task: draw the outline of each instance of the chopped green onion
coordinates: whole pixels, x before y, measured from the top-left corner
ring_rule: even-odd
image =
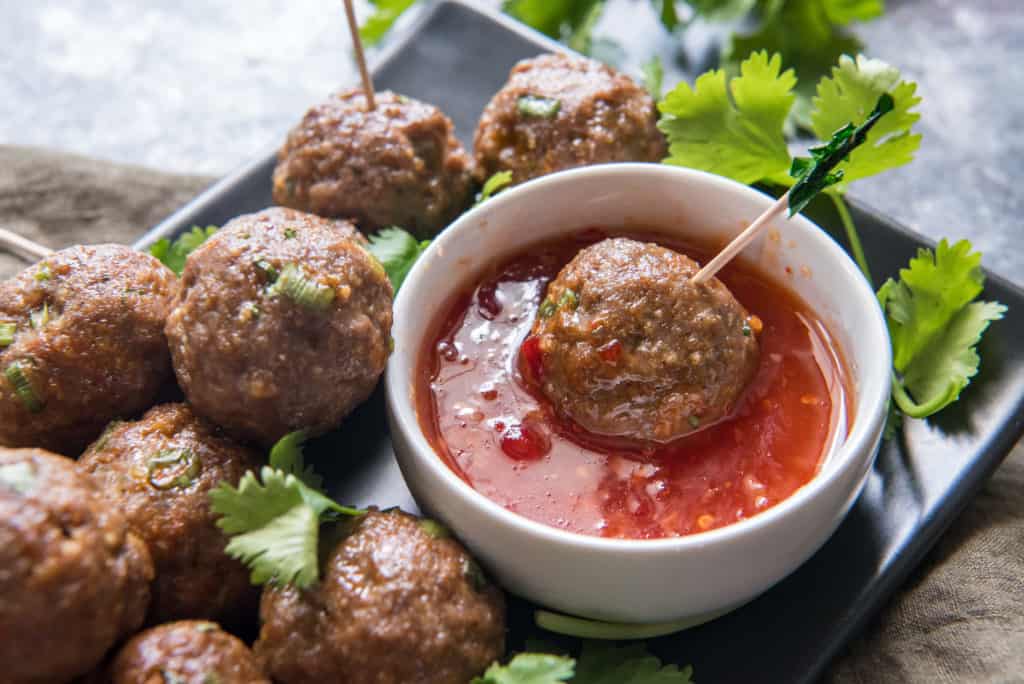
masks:
[[[289,227],[284,230],[284,235],[285,239],[294,239],[297,235],[297,231],[293,228]]]
[[[555,313],[557,306],[549,299],[545,299],[540,306],[538,314],[541,319],[546,319],[551,317]]]
[[[44,404],[35,393],[34,389],[25,374],[25,364],[21,361],[17,361],[7,366],[4,372],[5,377],[22,403],[25,409],[32,413],[38,413],[44,408]]]
[[[333,289],[305,276],[301,268],[294,264],[290,263],[285,265],[277,280],[270,290],[271,295],[283,294],[305,308],[315,311],[324,311],[329,308],[335,297],[335,293]]]
[[[743,327],[742,328],[742,334],[746,337],[750,337],[752,333],[752,331],[751,327],[748,323],[744,323]]]
[[[9,322],[0,323],[0,348],[7,347],[13,343],[15,334],[18,326],[14,323]]]
[[[274,283],[278,279],[279,274],[276,268],[266,260],[260,259],[254,263],[255,267],[259,270],[270,283]]]
[[[148,482],[157,489],[162,490],[187,487],[195,481],[201,470],[201,459],[189,449],[162,450],[151,458],[147,467]],[[168,466],[174,465],[185,462],[186,468],[182,474],[167,478],[160,479],[154,477],[156,471]]]
[[[522,95],[517,100],[517,108],[518,112],[526,116],[546,118],[553,118],[558,114],[561,105],[560,100],[546,97],[530,95]]]
[[[43,307],[30,313],[30,321],[33,328],[39,330],[51,320],[49,315],[48,304],[44,303]]]
[[[694,415],[689,415],[688,421],[690,426],[695,429],[700,426],[700,420],[698,416]]]
[[[476,204],[480,204],[498,193],[512,182],[512,173],[509,171],[500,171],[491,175],[484,184],[480,192],[476,198]]]
[[[567,307],[574,310],[578,307],[578,296],[576,292],[570,289],[566,289],[563,293],[559,300],[559,307]]]
[[[164,684],[187,684],[186,680],[181,676],[175,672],[163,669],[159,670]]]
[[[203,684],[222,684],[222,681],[218,674],[214,672],[208,672],[204,674]]]
[[[33,489],[36,483],[36,475],[30,463],[26,461],[0,465],[0,485],[4,485],[9,489],[19,494],[27,494]]]
[[[51,280],[52,274],[47,264],[42,264],[37,272],[33,276],[36,281],[40,281]]]
[[[471,557],[466,556],[463,561],[463,572],[464,576],[469,582],[473,589],[479,592],[486,588],[488,584],[487,578],[478,564]]]
[[[450,531],[443,525],[433,519],[425,518],[419,521],[420,527],[432,537],[437,539],[441,539],[450,537]]]
[[[204,633],[218,630],[219,628],[217,624],[212,622],[201,622],[195,625],[196,632],[197,631]]]

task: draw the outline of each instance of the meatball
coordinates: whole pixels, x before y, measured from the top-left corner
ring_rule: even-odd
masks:
[[[269,680],[262,672],[251,650],[236,637],[224,631],[215,623],[204,621],[178,621],[157,626],[138,634],[122,647],[113,660],[106,680],[110,684],[245,684],[269,684]]]
[[[74,457],[115,417],[136,414],[149,406],[170,372],[169,356],[162,328],[178,285],[176,275],[152,257],[120,245],[74,246],[47,257],[0,286],[0,446],[39,446]]]
[[[365,250],[365,239],[349,224],[287,209],[271,209],[233,219],[188,258],[182,278],[182,288],[167,321],[166,332],[179,385],[195,411],[240,438],[269,445],[292,430],[306,429],[315,434],[334,427],[372,392],[389,356],[392,315],[392,287],[380,263]]]
[[[353,530],[328,553],[321,581],[311,589],[266,586],[261,603],[262,628],[254,649],[269,675],[283,684],[344,681],[350,684],[464,684],[504,653],[504,602],[501,592],[486,580],[468,553],[438,525],[398,511],[370,513],[355,522]]]
[[[8,684],[67,681],[94,668],[118,639],[140,627],[150,598],[149,586],[154,569],[145,544],[130,531],[123,517],[84,475],[79,474],[72,460],[39,449],[0,449],[0,660],[3,664],[2,680]]]
[[[223,553],[228,540],[216,525],[216,517],[209,506],[209,494],[221,481],[236,485],[246,471],[259,468],[260,460],[256,454],[221,435],[216,427],[197,417],[185,404],[169,404],[155,407],[137,422],[112,424],[81,458],[78,465],[127,519],[128,524],[148,545],[156,572],[148,618],[150,624],[184,618],[211,618],[237,623],[255,609],[257,594],[243,565]]]
[[[278,163],[273,174],[273,199],[277,204],[325,216],[354,219],[365,232],[396,224],[422,237],[432,237],[450,222],[470,203],[472,187],[469,157],[455,137],[451,120],[434,106],[387,91],[376,94],[376,108],[368,112],[365,95],[355,89],[339,93],[309,110],[278,152]]]
[[[585,248],[550,283],[532,330],[539,354],[539,384],[558,409],[590,432],[664,443],[716,422],[728,415],[756,371],[759,358],[758,345],[747,312],[717,278],[696,286],[688,281],[699,269],[698,263],[670,249],[629,239],[608,239]]]
[[[513,183],[518,183],[553,172],[592,164],[618,162],[658,162],[668,154],[665,139],[656,126],[657,112],[653,99],[630,78],[594,60],[562,54],[547,54],[519,62],[512,70],[508,81],[486,106],[476,131],[474,143],[475,172],[480,183],[498,171],[511,171]]]

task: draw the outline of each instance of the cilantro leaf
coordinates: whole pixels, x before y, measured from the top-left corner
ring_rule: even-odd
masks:
[[[382,230],[369,238],[369,251],[383,266],[397,293],[406,276],[413,265],[430,244],[429,240],[417,241],[412,235],[398,227],[390,227]]]
[[[218,230],[217,226],[209,225],[205,229],[194,225],[190,231],[182,234],[172,242],[166,238],[157,241],[149,249],[149,253],[177,274],[181,275],[188,255],[194,251]]]
[[[766,180],[789,185],[786,172],[790,165],[790,157],[783,134],[783,125],[794,100],[792,90],[797,81],[791,69],[782,73],[780,56],[759,52],[752,55],[740,65],[740,75],[727,83],[725,71],[719,70],[707,72],[698,78],[694,87],[682,82],[658,104],[663,116],[658,125],[668,138],[670,147],[666,163],[702,169],[748,183]]]
[[[363,42],[369,46],[378,44],[402,14],[414,4],[417,0],[370,0],[375,12],[359,27],[359,34]]]
[[[260,472],[261,482],[251,470],[241,478],[237,488],[223,482],[210,493],[211,509],[220,516],[217,526],[231,538],[224,552],[249,566],[253,584],[271,582],[292,584],[300,588],[308,587],[319,579],[319,570],[317,553],[320,523],[339,515],[357,516],[365,512],[342,506],[307,485],[294,475],[265,465]],[[279,451],[278,460],[288,460],[281,456]]]
[[[687,666],[681,669],[675,665],[663,666],[661,660],[648,652],[642,643],[620,646],[610,643],[586,641],[577,662],[576,675],[572,680],[573,684],[692,684],[692,667]]]
[[[679,26],[680,22],[675,5],[675,0],[651,0],[652,7],[658,16],[659,20],[664,28],[670,32],[675,30]]]
[[[858,55],[856,59],[843,55],[830,74],[819,82],[810,117],[813,132],[825,140],[832,132],[849,123],[860,124],[866,120],[881,95],[890,94],[894,102],[893,110],[880,121],[868,135],[865,144],[852,152],[848,161],[839,166],[844,175],[839,189],[843,191],[850,182],[911,162],[920,144],[921,136],[910,132],[921,115],[911,111],[921,100],[915,95],[916,84],[900,80],[900,72],[884,62]]]
[[[224,550],[228,555],[250,566],[252,583],[261,584],[269,581],[293,584],[301,588],[308,587],[318,579],[317,553],[319,514],[303,498],[298,478],[265,466],[261,471],[262,485],[251,470],[244,475],[237,489],[223,482],[210,495],[213,511],[221,516],[216,525],[232,538]]]
[[[889,279],[879,290],[878,297],[886,317],[893,345],[894,365],[893,395],[899,409],[911,417],[922,418],[935,413],[956,400],[978,370],[980,360],[975,347],[991,322],[1002,317],[1007,308],[998,303],[972,301],[982,292],[984,280],[980,267],[981,253],[973,252],[970,243],[964,239],[952,246],[944,239],[935,250],[920,249],[907,268],[901,270],[899,281]]]
[[[686,0],[687,3],[697,15],[710,22],[730,22],[746,16],[757,4],[757,0]],[[766,10],[762,10],[762,15],[766,15]]]
[[[585,55],[591,55],[593,50],[593,32],[604,10],[604,2],[600,1],[592,4],[580,23],[567,36],[563,37],[566,44],[570,49]]]
[[[506,0],[503,4],[503,9],[506,13],[533,28],[557,40],[566,40],[584,25],[595,6],[603,5],[602,0]]]
[[[573,676],[574,662],[572,658],[547,654],[523,653],[516,655],[506,666],[495,663],[490,666],[482,677],[475,677],[470,684],[554,684],[567,681]]]
[[[506,187],[512,182],[512,175],[511,171],[500,171],[491,175],[484,184],[480,192],[476,198],[475,204],[480,204],[489,199]]]
[[[654,100],[659,100],[662,94],[664,75],[664,70],[662,62],[659,56],[654,56],[642,66],[643,72],[643,85]]]
[[[308,430],[299,430],[287,434],[275,443],[270,452],[269,459],[269,467],[294,475],[309,487],[318,490],[322,490],[323,478],[317,474],[311,465],[306,465],[304,460],[303,445],[308,439]]]
[[[854,21],[868,21],[879,17],[885,12],[885,0],[823,0],[825,11],[829,19],[836,24],[844,25]]]

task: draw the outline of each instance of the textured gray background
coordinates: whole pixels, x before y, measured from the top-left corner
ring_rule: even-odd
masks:
[[[151,0],[140,2],[101,0],[46,0],[38,2],[5,2],[0,10],[0,143],[47,146],[189,174],[221,174],[268,151],[309,106],[337,86],[353,80],[349,43],[340,0],[213,0]],[[1024,68],[1024,4],[1019,0],[890,0],[886,17],[857,28],[868,44],[868,54],[890,61],[921,84],[924,142],[918,158],[910,167],[858,184],[851,194],[930,236],[970,236],[986,256],[986,265],[1024,284],[1016,242],[1024,196],[1013,184],[1024,148]],[[636,0],[613,0],[597,32],[620,40],[643,56],[653,45],[667,52],[672,44],[660,33],[648,3]],[[689,54],[700,51],[691,39]]]

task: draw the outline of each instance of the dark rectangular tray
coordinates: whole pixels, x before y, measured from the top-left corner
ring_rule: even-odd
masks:
[[[1024,339],[1024,292],[990,273],[984,297],[1009,304],[1007,319],[995,324],[983,342],[983,367],[959,402],[931,421],[907,421],[898,439],[885,443],[861,497],[830,541],[795,573],[752,603],[707,625],[650,642],[652,649],[667,661],[695,666],[695,678],[704,683],[813,682],[842,647],[904,580],[1004,458],[1024,430],[1024,347],[1015,341]],[[440,105],[455,123],[459,137],[468,145],[481,109],[506,78],[510,67],[518,60],[559,46],[501,15],[481,11],[466,3],[449,0],[435,4],[376,60],[374,71],[377,85]],[[386,423],[381,390],[337,431],[314,442],[309,451],[339,500],[354,504],[396,505],[417,510],[395,462]],[[271,205],[272,153],[219,182],[141,238],[135,246],[145,248],[158,238],[176,235],[194,225],[221,224],[232,217]],[[852,209],[876,277],[894,275],[927,240],[859,205]],[[511,644],[516,647],[533,631],[528,604],[513,600]],[[810,215],[842,244],[842,231],[837,217],[826,208],[814,206]]]

